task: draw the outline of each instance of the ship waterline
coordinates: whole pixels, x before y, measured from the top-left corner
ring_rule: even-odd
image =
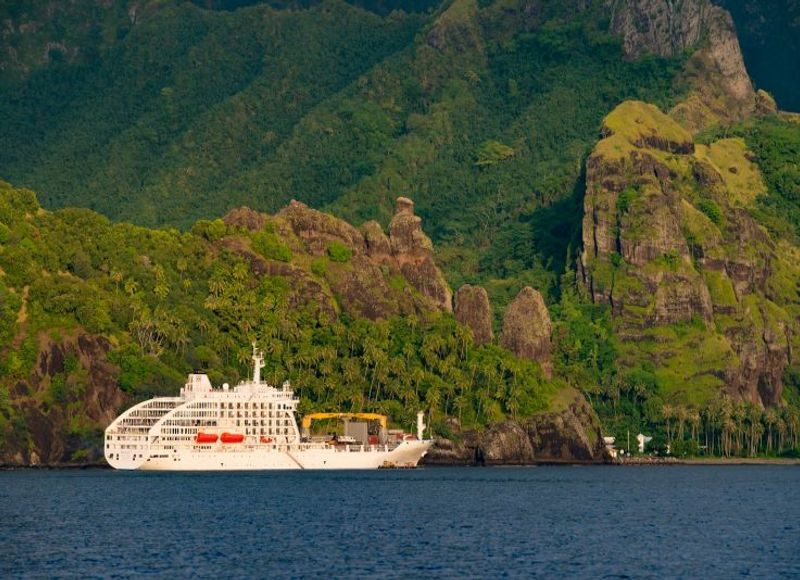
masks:
[[[295,413],[299,401],[288,383],[277,388],[260,379],[265,357],[254,345],[253,350],[253,378],[231,388],[226,384],[215,390],[206,374],[190,374],[178,397],[158,397],[137,404],[120,415],[105,431],[104,451],[107,462],[116,469],[154,471],[200,471],[322,469],[375,469],[383,467],[415,467],[431,446],[432,441],[423,439],[424,426],[421,412],[418,416],[416,436],[389,437],[385,429],[381,428],[380,437],[369,437],[367,441],[334,440],[315,440],[298,429]]]

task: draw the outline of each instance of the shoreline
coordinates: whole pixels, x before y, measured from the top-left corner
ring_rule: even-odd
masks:
[[[744,466],[748,465],[765,466],[800,466],[800,458],[686,458],[664,457],[638,457],[608,462],[570,461],[544,461],[527,464],[512,463],[502,464],[473,465],[460,463],[449,465],[439,463],[419,466],[420,469],[436,469],[444,467],[478,468],[536,467],[554,466],[559,467],[590,466],[617,466],[621,467],[630,466],[638,467],[655,466]],[[47,471],[52,470],[113,470],[107,463],[96,462],[84,464],[74,463],[26,465],[0,465],[0,471],[35,470]]]
[[[726,457],[685,458],[665,457],[637,457],[614,462],[613,464],[623,466],[643,466],[688,465],[733,466],[751,465],[772,466],[800,466],[800,458],[762,458]]]

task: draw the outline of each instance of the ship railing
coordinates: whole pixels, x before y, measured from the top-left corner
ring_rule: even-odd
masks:
[[[369,452],[382,451],[386,452],[390,451],[389,444],[379,445],[372,444],[370,445],[362,445],[348,445],[344,447],[347,452],[354,452],[358,453]]]

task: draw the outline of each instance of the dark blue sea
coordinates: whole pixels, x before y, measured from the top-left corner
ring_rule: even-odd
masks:
[[[531,577],[693,577],[800,577],[800,466],[663,466],[645,467],[430,468],[413,471],[232,473],[127,473],[102,470],[26,471],[0,472],[0,577],[129,577],[298,578]]]

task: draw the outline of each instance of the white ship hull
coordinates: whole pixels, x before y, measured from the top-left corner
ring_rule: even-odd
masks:
[[[295,448],[284,449],[261,446],[248,448],[211,450],[207,449],[197,449],[161,450],[151,453],[137,453],[110,460],[112,467],[124,470],[163,471],[237,471],[260,470],[293,470],[300,469],[323,470],[372,469],[396,467],[400,468],[415,467],[430,447],[432,441],[403,441],[393,448],[386,446],[352,446],[337,448],[326,446],[301,444]]]

